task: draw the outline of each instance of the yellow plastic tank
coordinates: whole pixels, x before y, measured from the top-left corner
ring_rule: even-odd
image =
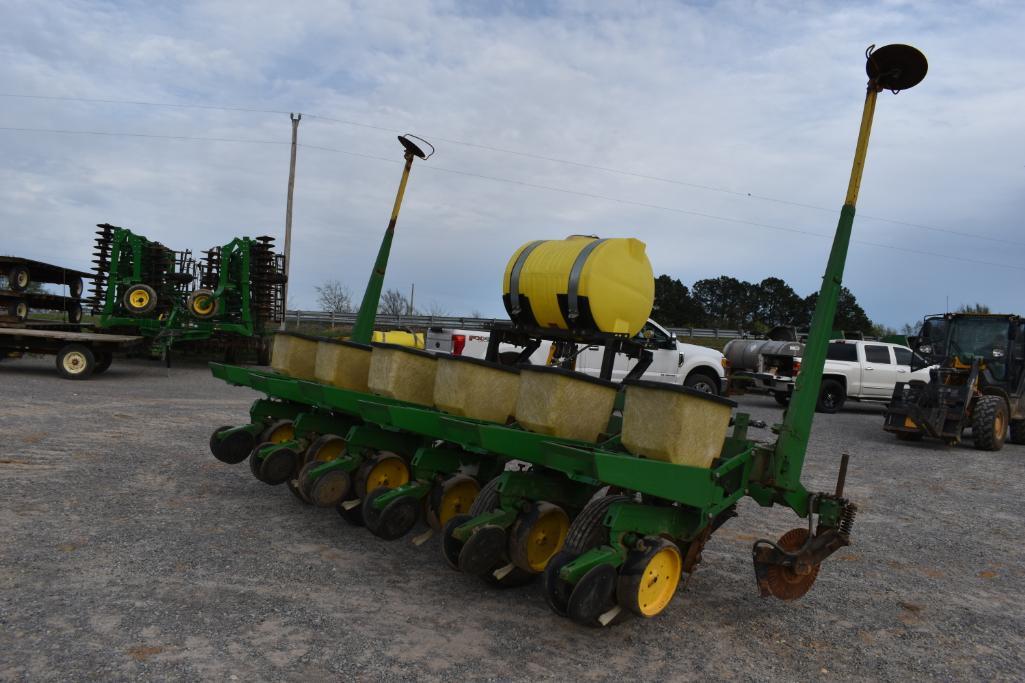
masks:
[[[372,393],[400,400],[429,406],[433,406],[434,388],[437,365],[437,356],[428,352],[408,347],[391,344],[373,343],[368,381],[368,387]]]
[[[389,330],[387,331],[374,331],[372,335],[372,342],[388,343],[420,349],[425,349],[425,334],[396,330]]]
[[[503,301],[512,321],[522,325],[585,332],[601,332],[634,336],[640,331],[651,313],[654,301],[654,278],[645,243],[633,238],[615,238],[601,239],[591,236],[572,236],[562,240],[538,240],[522,245],[512,256],[506,266],[503,282]]]
[[[673,384],[640,380],[624,381],[625,393],[621,438],[623,446],[632,454],[671,463],[706,468],[720,455],[726,435],[732,410],[737,405],[734,401]]]
[[[372,351],[371,346],[348,341],[329,339],[321,339],[317,346],[315,365],[315,377],[317,381],[341,388],[363,392],[368,392],[368,377]]]
[[[272,369],[278,372],[298,379],[315,380],[315,368],[319,338],[307,335],[295,333],[279,333],[275,334],[273,342],[271,365]]]
[[[434,404],[440,410],[455,415],[504,424],[515,411],[520,378],[516,368],[469,357],[455,356],[439,356],[434,389]]]
[[[515,414],[516,421],[529,431],[583,441],[596,442],[601,434],[606,431],[614,405],[619,386],[615,383],[561,368],[546,366],[520,366],[521,374]]]

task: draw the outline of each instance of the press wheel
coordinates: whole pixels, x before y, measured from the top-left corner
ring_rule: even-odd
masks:
[[[303,491],[311,503],[318,507],[333,507],[339,504],[348,494],[351,489],[351,478],[348,472],[335,468],[311,481],[307,477],[303,482]],[[323,463],[313,462],[306,465],[304,469],[318,467]]]
[[[264,481],[262,477],[261,472],[263,461],[257,456],[265,446],[272,445],[266,442],[258,443],[251,451],[248,458],[251,472],[256,479],[260,481]]]
[[[222,433],[233,428],[229,426],[223,426],[214,431],[210,439],[210,449],[215,458],[228,464],[237,464],[243,461],[252,451],[255,444],[252,434],[245,430],[240,430],[220,439]]]
[[[774,597],[784,600],[793,600],[801,597],[807,593],[814,583],[819,572],[820,565],[816,564],[805,574],[799,574],[789,567],[773,564],[766,567],[767,586]],[[789,552],[796,552],[803,547],[809,536],[809,530],[805,527],[791,529],[777,541],[777,545],[783,550]]]
[[[514,565],[511,570],[502,574],[500,578],[495,575],[496,571],[511,563],[508,557],[508,536],[505,530],[498,527],[494,527],[502,531],[502,546],[495,550],[490,544],[498,541],[498,534],[492,531],[471,545],[471,551],[483,559],[485,551],[489,553],[492,560],[492,566],[478,573],[490,584],[504,588],[518,587],[531,582],[536,576]],[[468,513],[471,518],[500,508],[500,494],[498,489],[501,482],[501,475],[489,481],[481,490],[473,502]],[[475,566],[478,561],[482,562],[482,559],[467,559],[468,566]],[[473,537],[466,542],[469,544]]]
[[[472,477],[465,475],[455,475],[432,487],[431,491],[426,500],[425,512],[428,524],[437,531],[443,529],[449,520],[468,511],[479,494],[481,489],[480,484]]]
[[[457,571],[459,568],[459,555],[464,543],[452,537],[454,530],[473,518],[468,514],[458,514],[449,519],[443,528],[441,545],[443,555],[448,565]]]
[[[264,459],[260,468],[261,480],[270,485],[278,485],[286,482],[294,477],[299,463],[299,455],[292,449],[285,447],[280,447],[272,450]]]

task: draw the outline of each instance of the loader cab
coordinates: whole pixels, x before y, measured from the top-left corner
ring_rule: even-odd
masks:
[[[985,369],[991,383],[1016,386],[1021,378],[1025,356],[1025,323],[1016,316],[994,315],[948,314],[926,318],[915,343],[915,351],[929,364],[938,364],[944,367],[962,368],[967,369],[977,359]]]

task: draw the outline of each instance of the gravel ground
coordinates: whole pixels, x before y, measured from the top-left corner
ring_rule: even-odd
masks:
[[[804,475],[807,486],[831,491],[841,451],[852,453],[847,492],[861,507],[852,545],[828,559],[812,592],[793,604],[759,598],[750,563],[750,543],[800,525],[792,514],[749,504],[711,539],[698,572],[662,616],[602,630],[583,629],[549,612],[537,586],[501,591],[447,568],[434,539],[419,548],[404,540],[388,543],[343,522],[334,512],[303,507],[286,489],[255,482],[245,465],[223,465],[210,457],[206,444],[213,427],[242,422],[255,393],[216,381],[199,364],[173,368],[118,361],[107,374],[82,383],[60,380],[50,359],[29,359],[0,365],[0,501],[0,680],[106,680],[145,679],[225,680],[694,679],[1021,679],[1025,674],[1025,552],[1015,539],[1023,523],[1025,447],[1009,445],[999,453],[898,442],[881,430],[881,408],[856,404],[837,416],[818,416]],[[781,414],[771,398],[742,397],[740,408],[771,422]]]

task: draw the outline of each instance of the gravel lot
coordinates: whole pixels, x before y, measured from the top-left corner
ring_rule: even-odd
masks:
[[[107,374],[83,383],[60,380],[50,358],[0,363],[0,529],[0,680],[162,679],[223,680],[696,679],[1022,679],[1025,671],[1025,549],[1015,538],[1024,524],[1025,447],[1009,445],[999,453],[898,442],[881,430],[881,408],[856,404],[836,416],[818,416],[804,476],[807,486],[831,491],[841,451],[852,453],[847,492],[861,507],[852,545],[827,561],[812,592],[793,604],[759,598],[750,562],[750,544],[760,536],[775,538],[799,523],[792,514],[748,504],[709,542],[699,571],[662,616],[603,630],[582,629],[548,611],[537,585],[499,592],[447,568],[434,539],[418,548],[405,539],[390,544],[345,524],[334,512],[303,507],[284,487],[269,487],[253,479],[246,465],[223,465],[208,455],[207,436],[218,425],[242,423],[255,393],[218,382],[201,365],[181,365],[168,372],[154,364],[116,362]],[[740,406],[758,418],[777,422],[781,413],[771,398],[742,397]]]

